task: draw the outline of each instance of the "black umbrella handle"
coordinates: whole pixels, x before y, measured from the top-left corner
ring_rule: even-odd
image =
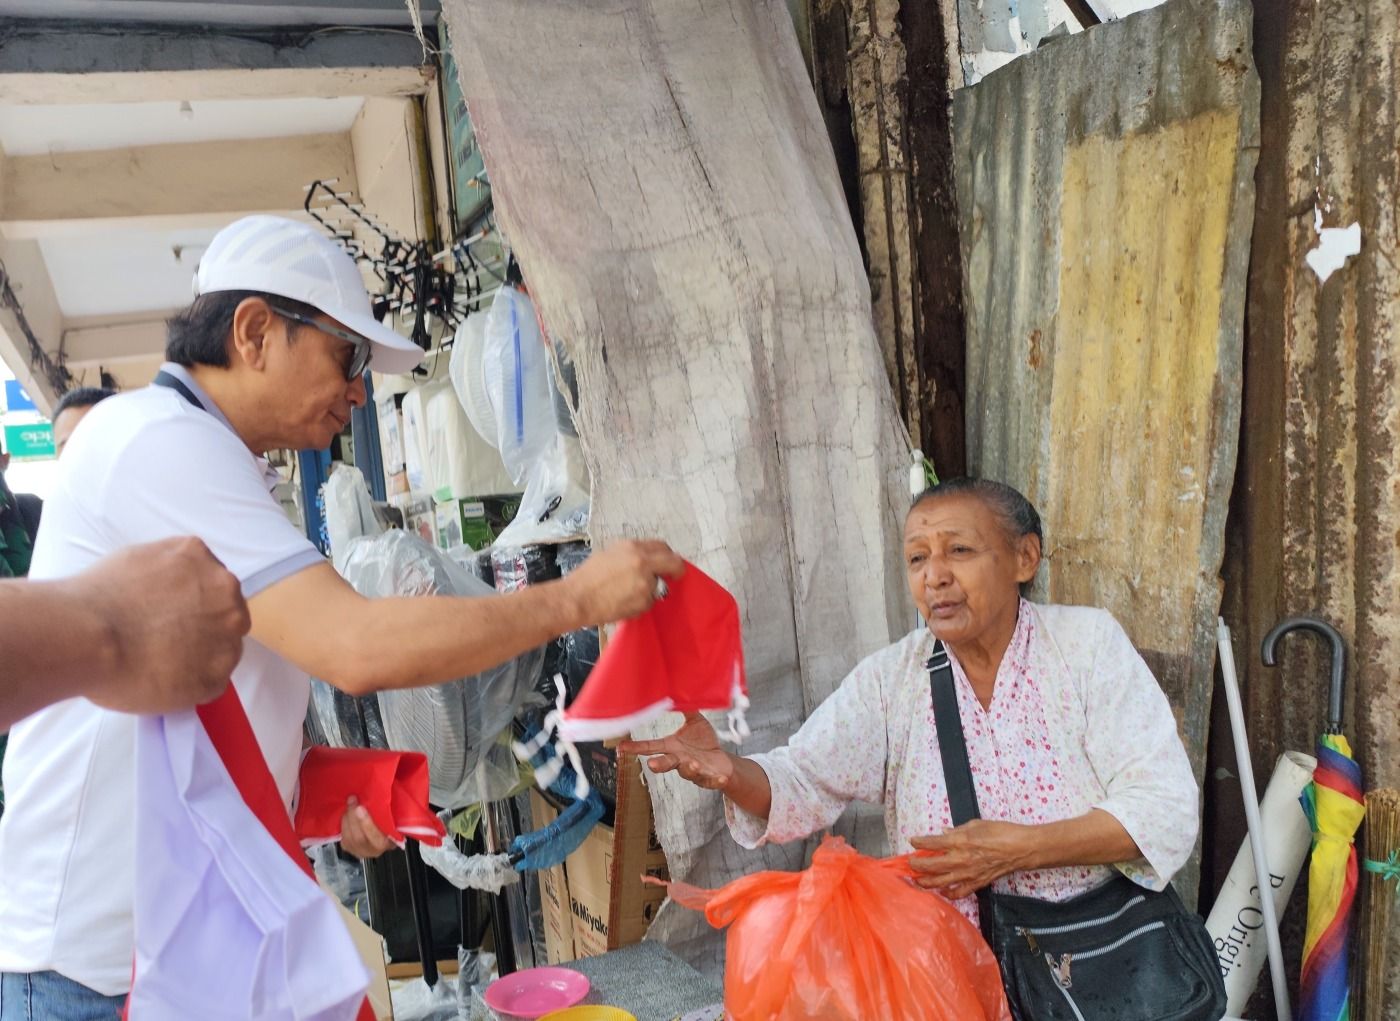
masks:
[[[1261,659],[1266,666],[1277,666],[1276,647],[1283,635],[1296,630],[1309,630],[1329,641],[1331,653],[1330,686],[1328,708],[1327,733],[1341,734],[1343,707],[1346,649],[1343,637],[1333,625],[1316,617],[1301,615],[1284,618],[1264,637],[1261,648]]]

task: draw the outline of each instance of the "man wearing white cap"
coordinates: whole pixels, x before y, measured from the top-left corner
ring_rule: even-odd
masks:
[[[290,804],[299,765],[301,734],[312,674],[355,694],[435,683],[475,674],[571,630],[634,616],[650,606],[661,578],[678,576],[683,562],[662,542],[625,542],[600,551],[566,579],[483,599],[433,597],[368,600],[355,593],[291,524],[269,492],[268,449],[324,449],[366,399],[362,371],[408,372],[424,352],[374,319],[358,269],[343,249],[305,224],[253,215],[219,232],[199,264],[194,304],[170,321],[165,364],[153,387],[108,399],[95,407],[64,453],[30,570],[34,579],[67,577],[117,548],[176,535],[195,535],[239,578],[253,624],[232,679],[284,800]],[[134,719],[76,698],[47,708],[14,727],[3,769],[8,806],[0,824],[0,1020],[109,1018],[129,987],[132,962]],[[359,808],[346,811],[344,842],[363,854],[390,846]]]

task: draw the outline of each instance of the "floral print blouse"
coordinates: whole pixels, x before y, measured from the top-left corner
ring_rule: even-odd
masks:
[[[1013,637],[998,671],[989,707],[982,707],[955,656],[951,657],[969,760],[982,818],[1036,825],[1076,817],[1096,807],[1114,815],[1135,841],[1143,857],[1112,866],[1146,888],[1161,890],[1192,852],[1199,824],[1198,789],[1168,701],[1122,628],[1107,611],[1096,608],[1032,604],[1022,600]],[[746,848],[799,839],[833,824],[851,800],[882,804],[891,847],[897,855],[911,851],[912,837],[941,833],[952,825],[935,727],[927,662],[933,651],[933,634],[923,627],[859,663],[836,691],[815,710],[786,746],[753,757],[769,775],[773,805],[766,821],[724,801],[733,838]],[[1014,872],[997,881],[994,890],[1060,902],[1102,884],[1110,874],[1110,866],[1081,866]],[[976,899],[970,895],[956,904],[975,923]]]

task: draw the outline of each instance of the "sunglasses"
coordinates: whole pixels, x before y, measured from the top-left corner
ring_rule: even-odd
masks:
[[[372,353],[371,342],[363,337],[321,322],[307,316],[269,304],[270,308],[278,315],[288,320],[308,326],[349,343],[354,349],[346,374],[346,380],[351,381],[361,375],[368,366]]]

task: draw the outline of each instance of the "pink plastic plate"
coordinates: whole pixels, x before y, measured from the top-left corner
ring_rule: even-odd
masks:
[[[498,979],[487,987],[484,996],[485,1004],[496,1012],[522,1018],[538,1018],[550,1012],[572,1007],[586,996],[590,987],[589,979],[579,972],[559,967],[540,967],[516,972]]]

